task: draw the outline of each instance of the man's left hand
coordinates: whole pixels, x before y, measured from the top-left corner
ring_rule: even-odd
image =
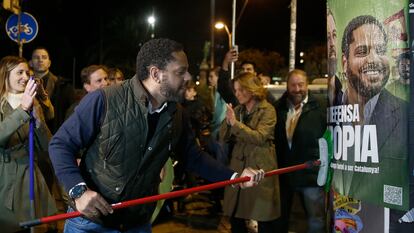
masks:
[[[265,173],[263,169],[257,170],[249,167],[244,169],[241,175],[241,177],[245,177],[246,176],[250,177],[250,181],[240,183],[240,187],[242,188],[246,188],[256,186],[264,177]]]

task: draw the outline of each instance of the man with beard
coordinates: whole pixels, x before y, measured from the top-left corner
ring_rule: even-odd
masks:
[[[408,51],[398,55],[396,59],[396,64],[399,76],[399,78],[393,82],[388,85],[387,86],[388,91],[389,90],[395,95],[399,97],[404,100],[408,101],[409,100],[410,90],[410,52]]]
[[[191,131],[188,119],[183,113],[182,107],[176,103],[183,95],[185,90],[184,81],[190,79],[187,57],[181,45],[169,39],[154,39],[144,44],[137,56],[137,74],[122,84],[100,89],[86,95],[72,114],[53,137],[49,147],[50,154],[56,173],[72,200],[70,209],[77,209],[84,216],[68,220],[65,224],[65,232],[151,232],[150,219],[155,207],[154,203],[136,206],[114,211],[109,203],[118,203],[126,200],[156,195],[160,181],[160,171],[170,156],[184,164],[187,170],[193,171],[211,181],[216,181],[234,178],[238,174],[218,163],[198,147]],[[240,187],[252,187],[265,176],[263,171],[246,168],[240,176],[251,176],[251,181],[242,183]],[[74,154],[85,148],[80,166],[76,166]]]
[[[359,121],[350,123],[353,125],[369,126],[374,124],[376,132],[373,136],[377,140],[372,140],[376,145],[370,145],[370,150],[378,149],[379,162],[370,159],[366,162],[359,162],[354,156],[354,148],[348,148],[348,157],[340,161],[347,163],[348,167],[360,166],[373,167],[378,167],[380,173],[370,174],[358,172],[344,172],[336,169],[334,176],[341,184],[334,184],[334,186],[343,187],[343,194],[357,199],[364,198],[360,207],[362,210],[358,214],[364,223],[363,232],[381,232],[386,226],[378,223],[389,222],[390,232],[412,232],[414,225],[410,225],[398,224],[398,220],[404,213],[394,209],[390,209],[390,219],[384,219],[384,208],[378,205],[368,204],[375,199],[380,199],[383,204],[387,204],[391,207],[398,207],[402,205],[398,202],[410,198],[404,194],[389,196],[390,187],[403,190],[408,180],[408,166],[401,166],[408,164],[407,153],[407,103],[393,95],[384,88],[389,78],[390,72],[389,63],[387,55],[387,35],[381,23],[371,15],[362,15],[351,20],[345,29],[342,41],[342,63],[348,83],[342,99],[342,105],[357,105],[359,109]],[[355,141],[361,136],[355,133]],[[394,171],[401,168],[400,172]],[[359,139],[363,145],[363,139]]]
[[[322,137],[326,127],[326,100],[318,100],[308,89],[308,81],[306,73],[301,70],[296,69],[289,72],[287,79],[287,90],[279,100],[274,104],[277,114],[277,123],[275,129],[275,140],[277,160],[280,168],[299,164],[312,160],[319,160],[319,154],[318,139]],[[286,174],[280,176],[281,200],[281,216],[278,222],[280,224],[277,229],[284,233],[288,233],[290,212],[294,193],[298,193],[302,197],[305,210],[308,215],[308,224],[309,228],[308,232],[325,232],[325,194],[322,188],[317,185],[317,169],[298,171]]]
[[[339,104],[342,98],[343,93],[342,92],[342,85],[336,74],[337,68],[337,54],[336,47],[337,33],[335,19],[331,10],[328,7],[327,12],[327,40],[328,62],[328,93],[329,103],[331,106]]]
[[[386,54],[387,48],[387,35],[382,25],[378,20],[371,16],[360,16],[352,20],[346,27],[342,41],[342,63],[348,83],[348,89],[345,91],[342,102],[343,104],[358,103],[362,114],[361,121],[366,122],[372,114],[373,108],[376,104],[380,93],[383,89],[388,80],[390,72],[388,58]],[[364,108],[368,110],[365,113]]]

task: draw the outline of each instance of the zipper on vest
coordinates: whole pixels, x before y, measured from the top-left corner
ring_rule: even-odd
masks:
[[[103,168],[106,169],[106,158],[104,159]]]

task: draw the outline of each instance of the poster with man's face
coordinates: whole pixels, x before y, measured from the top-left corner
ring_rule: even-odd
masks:
[[[408,116],[410,89],[410,60],[408,14],[408,0],[327,0],[327,39],[329,88],[328,93],[330,105],[328,109],[328,126],[333,136],[333,156],[331,166],[333,177],[332,182],[333,198],[332,202],[335,216],[335,228],[337,232],[414,232],[414,224],[401,224],[397,222],[411,208],[414,203],[410,203],[410,188],[409,181],[413,179],[412,169],[409,165],[408,140]]]

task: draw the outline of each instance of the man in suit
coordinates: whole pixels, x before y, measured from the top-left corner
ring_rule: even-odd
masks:
[[[63,122],[65,118],[66,111],[75,101],[74,87],[70,83],[69,81],[61,77],[54,75],[50,70],[52,62],[49,53],[47,49],[43,47],[38,47],[33,50],[31,59],[29,63],[33,69],[35,74],[35,77],[41,80],[43,86],[51,100],[53,106],[55,110],[54,118],[46,122],[53,135]]]
[[[339,104],[342,98],[342,85],[337,75],[336,76],[337,68],[337,49],[336,45],[337,35],[336,23],[332,12],[328,7],[327,12],[327,41],[328,63],[328,94],[329,102],[330,106]]]

